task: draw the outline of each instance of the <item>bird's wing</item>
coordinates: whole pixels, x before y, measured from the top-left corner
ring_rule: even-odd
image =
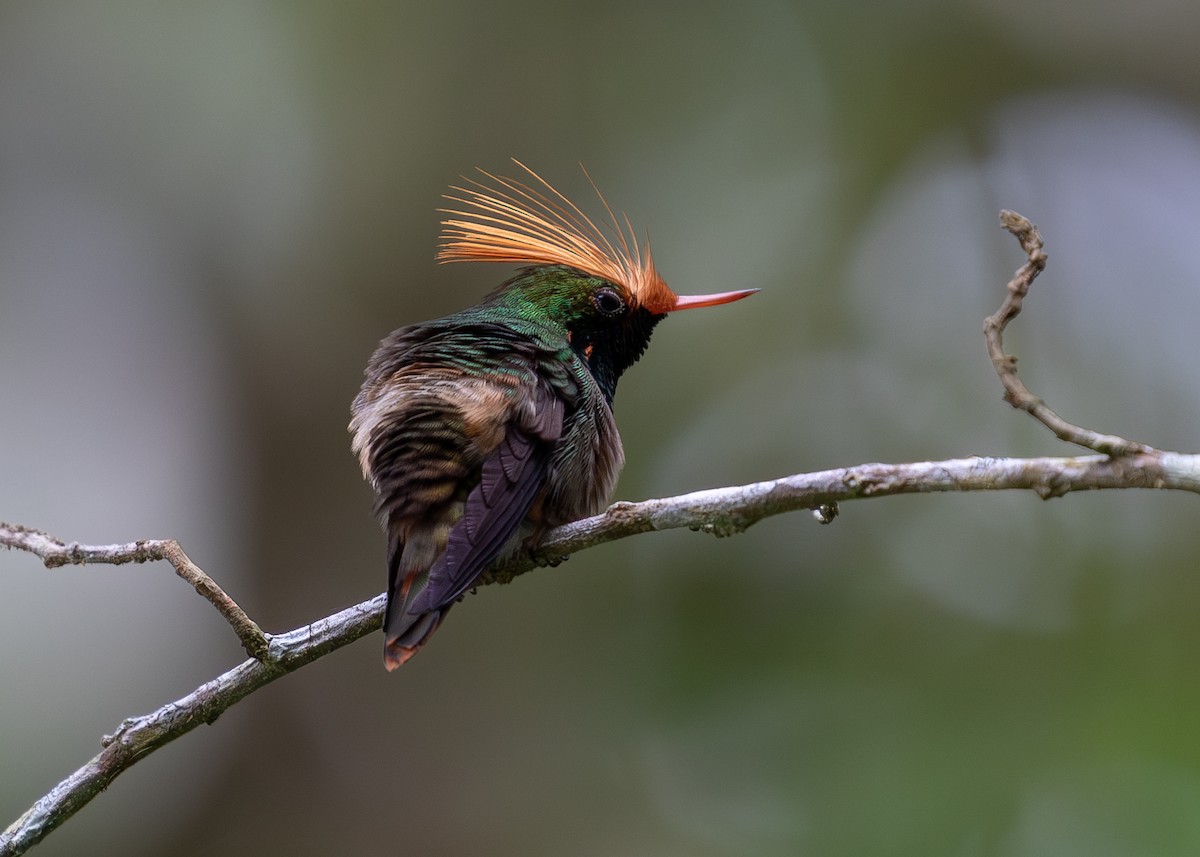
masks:
[[[468,494],[461,517],[451,529],[446,549],[430,569],[427,585],[408,607],[410,614],[425,613],[451,604],[472,586],[486,567],[495,559],[521,526],[545,482],[554,447],[563,432],[564,408],[562,400],[544,385],[538,385],[515,411],[503,437],[495,449],[483,462],[479,482]]]

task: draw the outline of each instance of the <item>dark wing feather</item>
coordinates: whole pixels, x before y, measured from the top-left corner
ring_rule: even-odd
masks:
[[[541,389],[532,404],[533,412],[529,419],[511,424],[499,446],[483,463],[479,482],[470,492],[466,500],[462,517],[451,530],[446,550],[431,567],[427,586],[407,609],[411,615],[431,611],[451,604],[475,584],[481,574],[498,556],[526,518],[545,482],[555,443],[562,434],[564,404],[550,390]]]

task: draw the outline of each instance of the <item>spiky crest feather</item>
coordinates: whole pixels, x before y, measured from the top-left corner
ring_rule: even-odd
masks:
[[[565,196],[534,171],[514,158],[513,162],[535,180],[535,185],[479,170],[493,185],[463,177],[468,186],[453,186],[445,198],[462,205],[464,209],[438,209],[451,217],[442,222],[443,229],[437,259],[440,263],[482,261],[570,266],[624,287],[640,305],[653,313],[666,313],[675,306],[676,296],[656,271],[648,244],[641,248],[628,218],[622,214],[623,226],[587,172],[583,170],[611,220],[612,238]]]

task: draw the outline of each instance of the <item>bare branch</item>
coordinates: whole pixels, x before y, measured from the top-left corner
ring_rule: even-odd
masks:
[[[578,551],[643,532],[684,528],[725,536],[741,532],[759,520],[782,513],[817,508],[841,501],[902,494],[1027,489],[1046,499],[1081,490],[1144,488],[1200,492],[1200,456],[1171,453],[1144,453],[1120,457],[1090,456],[1071,458],[972,458],[900,464],[868,464],[634,503],[615,503],[605,513],[551,530],[537,551],[525,551],[488,573],[480,584],[506,582],[540,565],[553,564]],[[0,836],[0,857],[23,853],[103,790],[122,772],[153,751],[204,723],[212,723],[222,712],[258,688],[380,628],[385,598],[381,595],[285,634],[269,636],[266,654],[261,660],[251,659],[153,713],[126,721],[106,740],[104,750],[39,801]],[[43,534],[5,524],[0,530],[0,543],[41,554]],[[105,549],[76,546],[80,556],[103,556]],[[12,539],[11,533],[36,534],[31,538]]]
[[[164,560],[170,563],[178,576],[193,586],[196,591],[211,603],[236,633],[244,649],[251,657],[261,659],[267,651],[267,638],[260,628],[222,588],[190,559],[175,540],[142,540],[122,545],[88,546],[73,542],[68,544],[37,529],[0,522],[0,545],[25,550],[40,557],[47,568],[54,569],[66,565],[143,563]]]
[[[1015,408],[1025,411],[1048,427],[1059,439],[1108,455],[1116,456],[1155,452],[1153,447],[1116,436],[1095,432],[1068,422],[1047,406],[1040,398],[1033,395],[1017,376],[1017,357],[1004,353],[1002,337],[1007,324],[1021,312],[1023,300],[1034,280],[1046,267],[1047,256],[1043,249],[1043,240],[1035,225],[1025,217],[1013,211],[1003,210],[1000,214],[1001,225],[1018,239],[1028,258],[1027,263],[1019,269],[1007,286],[1008,296],[999,309],[984,321],[984,333],[993,367],[1005,389],[1004,399]]]
[[[262,686],[380,627],[384,599],[382,595],[286,634],[270,638],[268,652],[264,660],[249,659],[186,696],[147,715],[125,720],[112,736],[104,736],[102,752],[42,797],[0,835],[0,856],[17,855],[32,847],[103,791],[121,773],[152,752],[204,723],[211,723],[230,706]]]
[[[828,524],[836,518],[840,501],[904,494],[1024,489],[1047,499],[1082,490],[1143,488],[1200,492],[1200,456],[1161,451],[1133,441],[1084,429],[1063,420],[1028,390],[1016,375],[1016,359],[1003,351],[1002,335],[1008,323],[1019,314],[1024,297],[1047,260],[1034,224],[1016,213],[1002,212],[1002,222],[1020,241],[1029,259],[1009,284],[1007,301],[984,324],[990,358],[1005,389],[1005,400],[1041,421],[1062,439],[1103,454],[1065,458],[971,458],[899,464],[868,464],[641,502],[614,504],[603,514],[560,527],[486,573],[480,584],[504,583],[540,565],[554,565],[574,552],[639,533],[684,527],[721,536],[736,534],[768,516],[805,509],[814,510],[818,522]],[[179,699],[143,716],[127,720],[103,740],[102,752],[40,799],[0,835],[0,857],[22,854],[65,821],[137,761],[203,723],[212,723],[222,712],[262,686],[380,628],[386,596],[378,596],[285,634],[267,636],[172,540],[142,541],[124,545],[94,546],[64,543],[37,530],[0,523],[0,544],[35,554],[50,568],[70,564],[166,561],[222,613],[252,658]]]

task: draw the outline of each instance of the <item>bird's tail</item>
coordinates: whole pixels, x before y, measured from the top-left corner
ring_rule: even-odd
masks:
[[[386,668],[391,671],[406,663],[431,637],[452,605],[446,605],[427,612],[411,613],[410,606],[428,585],[430,552],[417,543],[420,539],[412,539],[406,544],[389,545],[389,592],[384,621],[385,643],[384,659]]]

